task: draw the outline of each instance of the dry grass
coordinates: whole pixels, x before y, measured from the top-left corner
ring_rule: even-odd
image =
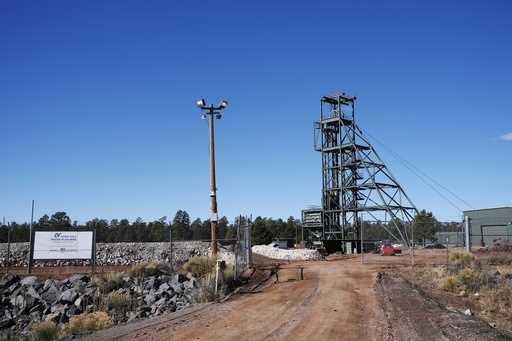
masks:
[[[113,291],[108,297],[108,308],[113,310],[114,314],[113,315],[117,321],[123,320],[125,316],[127,311],[132,307],[132,301],[130,296],[128,293],[124,293],[117,291]]]
[[[508,274],[512,274],[512,265],[501,265],[497,266],[497,269],[500,274],[504,275]]]
[[[113,291],[109,296],[109,307],[115,310],[121,310],[126,309],[129,307],[130,303],[130,298],[129,294],[120,292],[118,291]]]
[[[195,256],[190,259],[183,265],[183,269],[187,271],[192,273],[196,277],[204,277],[214,271],[217,260],[216,257],[199,256]]]
[[[503,282],[495,288],[487,289],[482,290],[481,295],[480,304],[482,311],[482,315],[489,319],[496,321],[498,327],[507,330],[512,331],[512,287],[510,284]]]
[[[143,277],[154,276],[162,274],[170,274],[173,272],[171,267],[167,263],[148,262],[145,262],[135,265],[129,270],[128,269],[127,274],[133,277]]]
[[[456,291],[458,286],[458,282],[455,276],[446,276],[448,277],[441,278],[439,281],[439,288],[441,288],[443,290],[451,292],[455,292]]]
[[[199,279],[198,284],[199,282],[199,289],[194,296],[194,301],[197,303],[204,303],[216,300],[215,289],[215,275],[209,274]]]
[[[475,259],[473,255],[469,253],[465,252],[454,252],[449,254],[449,267],[450,271],[454,272],[458,272],[463,269],[471,266]]]
[[[44,321],[39,323],[32,328],[31,333],[31,340],[36,341],[46,341],[57,340],[59,333],[59,328],[54,322],[50,321]]]
[[[236,285],[235,280],[235,274],[234,267],[232,266],[228,266],[224,271],[224,281],[223,286],[226,293],[230,292],[234,289]]]
[[[492,265],[512,265],[512,253],[510,252],[498,252],[491,254],[491,255],[488,260],[488,263]]]
[[[111,292],[120,288],[123,286],[123,282],[122,278],[124,274],[120,272],[110,272],[104,274],[100,276],[95,277],[95,281],[97,286],[101,292],[105,294]]]
[[[451,293],[464,292],[479,294],[469,296],[481,310],[480,316],[486,320],[495,322],[498,328],[505,330],[512,331],[512,283],[504,278],[495,276],[492,270],[489,272],[489,265],[495,265],[496,260],[491,258],[478,260],[471,254],[459,252],[455,252],[450,254],[448,266],[430,267],[416,270],[416,276],[420,281]],[[495,266],[495,268],[501,275],[512,274],[512,264],[505,262],[499,262],[504,265]],[[503,259],[507,259],[510,255],[502,255]]]
[[[113,324],[112,320],[107,313],[102,311],[97,311],[99,312],[87,313],[76,315],[71,317],[69,323],[65,326],[64,330],[66,334],[80,334],[103,329],[111,327]]]
[[[469,268],[465,268],[459,272],[456,276],[456,280],[458,285],[468,292],[475,292],[479,291],[483,284],[482,278],[479,272]]]

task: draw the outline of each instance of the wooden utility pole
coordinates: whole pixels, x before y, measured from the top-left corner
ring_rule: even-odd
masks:
[[[215,158],[215,147],[214,124],[214,120],[213,107],[211,106],[211,111],[209,115],[209,121],[210,143],[210,187],[211,209],[211,241],[212,257],[215,257],[217,254],[217,241],[216,235],[218,215],[217,209],[216,190]]]
[[[222,100],[217,106],[207,105],[204,99],[200,99],[195,103],[199,108],[206,112],[201,116],[205,119],[208,115],[209,130],[210,168],[210,200],[211,216],[210,220],[211,228],[211,247],[212,251],[211,254],[214,258],[217,254],[217,237],[216,235],[218,219],[218,215],[216,193],[216,184],[215,161],[215,141],[214,118],[219,119],[221,118],[220,110],[224,109],[228,106],[228,101]]]
[[[33,242],[32,238],[33,232],[33,226],[34,206],[34,200],[32,200],[31,213],[31,218],[29,228],[29,240],[28,267],[28,272],[30,275],[32,268],[32,261],[33,253],[32,255],[33,249]]]

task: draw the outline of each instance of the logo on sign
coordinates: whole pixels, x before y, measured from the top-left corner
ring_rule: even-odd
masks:
[[[55,232],[51,238],[52,241],[76,241],[77,239],[77,234],[72,234],[60,232]]]

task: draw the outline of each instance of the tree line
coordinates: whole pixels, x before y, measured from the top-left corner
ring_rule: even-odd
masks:
[[[192,221],[189,214],[184,210],[178,210],[171,222],[164,216],[154,221],[146,222],[140,217],[131,222],[127,219],[114,219],[110,220],[95,218],[82,224],[72,220],[65,211],[56,212],[50,216],[45,214],[38,220],[33,223],[33,227],[50,230],[83,229],[94,229],[96,233],[96,241],[108,243],[121,242],[168,242],[172,236],[172,240],[211,240],[210,220],[202,220],[198,218]],[[258,217],[253,222],[252,236],[254,243],[269,243],[274,239],[286,239],[295,240],[296,234],[300,227],[300,221],[292,217],[287,220]],[[7,225],[0,226],[0,242],[5,243],[8,239],[8,229],[10,229],[10,242],[29,242],[29,224],[12,222]],[[246,218],[242,218],[240,222],[238,216],[232,224],[225,216],[218,220],[216,238],[222,240],[235,240],[238,223],[246,223]]]
[[[114,219],[110,220],[95,218],[83,224],[71,220],[67,213],[60,211],[49,216],[45,214],[38,221],[34,222],[34,227],[52,230],[73,229],[96,229],[96,242],[168,242],[172,233],[172,240],[211,240],[210,220],[202,220],[198,218],[192,221],[188,213],[184,210],[178,210],[171,222],[166,216],[146,223],[142,218],[138,218],[131,222],[127,219]],[[302,232],[301,221],[291,216],[287,220],[262,217],[256,217],[252,222],[252,240],[254,245],[261,244],[267,244],[275,240],[287,240],[291,246],[295,241],[302,242]],[[438,222],[431,212],[423,210],[417,214],[414,224],[414,239],[419,242],[434,240],[435,232],[446,230],[446,226]],[[218,220],[217,231],[217,239],[235,240],[237,225],[246,223],[246,218],[237,218],[231,224],[225,216]],[[368,240],[376,240],[391,239],[385,228],[392,223],[372,222],[363,222],[363,223],[364,238]],[[29,223],[10,223],[11,242],[27,242],[29,238]],[[0,242],[7,242],[8,226],[0,226]],[[308,231],[304,231],[306,240]],[[395,230],[391,225],[390,229]]]

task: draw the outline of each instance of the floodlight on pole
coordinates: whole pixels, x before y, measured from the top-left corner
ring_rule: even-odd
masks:
[[[222,100],[219,104],[219,108],[223,109],[227,107],[228,106],[228,102],[226,100]]]
[[[204,110],[200,116],[204,119],[208,117],[210,137],[210,184],[211,216],[210,220],[211,228],[211,242],[212,256],[217,256],[217,237],[216,235],[218,216],[216,193],[215,155],[214,121],[214,118],[219,119],[222,117],[220,110],[226,108],[228,104],[227,100],[222,100],[216,108],[212,105],[207,105],[204,99],[196,100],[196,105],[202,110]]]
[[[206,106],[206,103],[204,99],[200,99],[196,101],[196,103],[197,107],[202,108]]]

